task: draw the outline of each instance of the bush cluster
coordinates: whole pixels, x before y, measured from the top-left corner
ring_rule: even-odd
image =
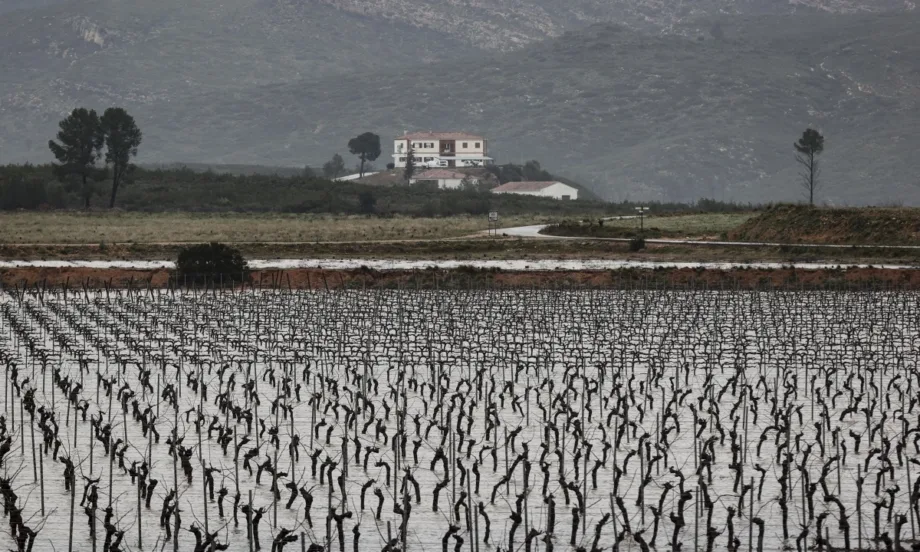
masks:
[[[249,273],[248,265],[239,250],[222,243],[213,242],[194,245],[183,248],[178,255],[175,274],[176,281],[180,286],[189,284],[202,285],[234,284],[247,280]]]

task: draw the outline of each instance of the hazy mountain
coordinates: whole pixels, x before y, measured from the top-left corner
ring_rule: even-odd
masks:
[[[614,23],[636,28],[669,30],[693,19],[720,15],[783,14],[817,12],[840,13],[881,13],[889,11],[909,11],[915,8],[914,0],[630,0],[456,0],[433,2],[426,0],[319,0],[348,11],[435,30],[480,46],[508,50],[539,39],[558,36],[565,31],[596,23]]]
[[[373,130],[383,135],[386,163],[390,136],[407,129],[461,129],[489,135],[496,154],[506,162],[538,157],[549,170],[590,182],[605,197],[690,199],[700,196],[759,200],[797,197],[791,144],[808,124],[827,134],[824,196],[838,202],[920,201],[911,158],[918,144],[920,75],[916,12],[904,1],[813,0],[794,3],[763,0],[704,0],[678,3],[653,0],[561,0],[440,2],[435,5],[414,0],[227,0],[221,3],[146,2],[136,5],[115,0],[82,0],[4,12],[11,0],[0,0],[0,19],[6,31],[0,45],[0,160],[49,160],[46,145],[62,115],[75,106],[123,105],[136,115],[145,134],[143,162],[189,161],[289,165],[320,164],[360,131]],[[834,15],[825,12],[860,12],[898,10],[898,15]],[[457,24],[457,13],[469,15]]]
[[[454,56],[464,45],[436,33],[359,16],[319,3],[289,2],[285,0],[224,0],[218,2],[89,0],[75,1],[0,13],[4,33],[0,40],[0,161],[21,157],[24,150],[31,159],[56,127],[56,122],[75,106],[177,106],[184,124],[195,124],[194,115],[181,109],[184,98],[212,90],[232,99],[256,86],[274,83],[309,81],[333,74],[360,74],[386,67],[417,66]]]

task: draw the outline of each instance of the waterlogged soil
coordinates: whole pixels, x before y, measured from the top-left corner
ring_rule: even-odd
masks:
[[[165,537],[157,515],[167,491],[177,487],[182,519],[178,550],[194,549],[189,524],[206,525],[233,551],[249,550],[245,524],[235,525],[229,512],[234,494],[267,511],[259,526],[262,549],[284,528],[312,543],[340,544],[328,513],[352,512],[343,522],[344,548],[352,549],[356,526],[359,550],[380,550],[405,518],[393,510],[397,501],[410,504],[404,548],[415,551],[439,550],[451,524],[457,527],[448,549],[517,550],[532,529],[534,550],[546,550],[545,536],[557,550],[611,549],[621,536],[621,549],[638,549],[640,540],[662,550],[679,541],[687,550],[705,546],[708,533],[714,550],[728,550],[730,534],[745,551],[762,537],[764,551],[813,546],[819,522],[835,550],[849,537],[853,549],[879,534],[908,543],[915,530],[910,491],[920,471],[907,460],[916,455],[920,306],[915,292],[840,293],[836,292],[459,290],[232,291],[137,291],[12,293],[0,295],[0,350],[7,361],[3,411],[13,444],[1,472],[13,480],[27,524],[38,533],[35,550],[63,549],[69,538],[70,494],[64,490],[61,464],[35,450],[30,428],[12,384],[34,391],[35,404],[56,414],[63,453],[76,461],[79,502],[85,477],[99,478],[99,504],[111,503],[127,549],[162,549]],[[151,509],[139,506],[131,477],[110,461],[57,382],[81,386],[71,398],[128,443],[126,464],[145,461],[157,482]],[[280,473],[281,503],[272,496],[270,476],[258,481],[206,431],[212,424],[249,441],[242,452],[258,449],[254,464],[270,461]],[[217,468],[216,487],[229,490],[224,518],[203,491],[202,465]],[[186,482],[164,441],[174,431],[192,455],[192,478]],[[162,438],[158,444],[121,402],[124,392],[145,411]],[[74,550],[91,550],[86,514],[78,507],[73,532]],[[218,405],[235,405],[265,423],[269,431],[250,430]],[[286,509],[287,482],[312,492],[312,527],[299,497]],[[332,466],[336,483],[322,482],[311,471],[309,455]],[[392,439],[403,429],[408,452],[399,459]],[[300,461],[289,454],[294,434],[301,441]],[[43,488],[34,474],[36,458],[43,458]],[[179,396],[174,404],[162,395],[169,384]],[[492,523],[486,543],[481,509]],[[15,547],[4,530],[0,547]],[[368,502],[362,509],[359,496],[366,485]],[[550,525],[550,496],[555,504],[555,523]],[[111,398],[99,383],[113,381]]]
[[[835,269],[766,268],[713,269],[697,268],[677,268],[597,270],[500,270],[463,267],[451,269],[381,270],[362,268],[332,270],[311,268],[253,270],[243,287],[299,289],[319,289],[414,288],[420,289],[494,287],[514,287],[555,289],[568,287],[601,288],[636,287],[736,289],[920,289],[920,270],[870,267]],[[197,284],[181,278],[178,282],[170,269],[142,269],[69,267],[20,267],[16,268],[0,268],[0,284],[5,288],[31,288],[66,287],[71,289],[132,288],[138,289],[175,287],[177,283],[188,287],[232,287],[220,278]]]
[[[836,249],[805,247],[728,246],[679,244],[650,244],[640,252],[630,252],[626,243],[587,239],[536,239],[495,237],[491,239],[459,239],[380,243],[363,242],[341,243],[266,243],[238,244],[239,251],[248,259],[338,259],[449,260],[472,261],[497,260],[565,260],[592,259],[636,261],[707,262],[770,262],[781,263],[804,262],[872,264],[914,264],[919,257],[916,251],[892,249]],[[0,245],[0,261],[34,260],[113,261],[145,261],[177,258],[183,244],[136,244],[35,245]]]

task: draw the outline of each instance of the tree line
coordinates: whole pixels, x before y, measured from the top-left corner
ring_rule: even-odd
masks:
[[[62,183],[65,191],[79,193],[85,208],[89,208],[98,183],[111,179],[109,207],[114,208],[120,186],[128,181],[137,168],[130,160],[136,157],[143,135],[132,116],[122,107],[107,108],[100,117],[95,110],[80,107],[75,109],[60,122],[56,140],[49,140],[49,148],[57,161],[53,166],[54,175]],[[799,178],[810,205],[814,205],[815,192],[819,187],[820,166],[818,158],[824,150],[824,135],[809,127],[794,145],[796,162],[800,167]],[[499,183],[527,180],[553,180],[558,179],[542,168],[538,161],[532,160],[523,165],[503,164],[483,167],[493,174]],[[365,175],[371,163],[379,158],[382,152],[380,136],[372,132],[365,132],[347,141],[348,151],[359,159],[355,169],[361,178]],[[322,168],[322,176],[331,181],[346,173],[345,161],[337,152]],[[17,199],[11,195],[22,195],[22,190],[9,186],[1,186],[0,195],[9,197],[1,203],[22,206],[35,202],[27,198]],[[418,168],[410,161],[402,172],[406,182],[411,180]],[[373,201],[368,197],[362,203],[367,211],[373,211]],[[312,177],[314,172],[306,167],[303,176]]]

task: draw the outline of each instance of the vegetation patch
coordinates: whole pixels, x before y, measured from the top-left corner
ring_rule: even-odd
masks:
[[[183,211],[192,212],[273,212],[301,214],[372,215],[382,216],[437,217],[461,215],[485,216],[491,211],[499,211],[502,215],[533,214],[568,216],[607,216],[618,213],[618,206],[597,201],[559,201],[554,199],[512,194],[495,195],[483,190],[440,190],[420,185],[376,186],[354,182],[338,182],[306,174],[287,176],[275,174],[232,174],[195,171],[191,169],[165,169],[149,170],[137,168],[120,183],[118,205],[121,210],[149,212]],[[63,181],[51,165],[0,166],[0,210],[55,210],[85,208],[88,197],[94,206],[107,192],[106,184],[89,179],[84,186],[73,187]]]
[[[640,223],[640,218],[623,218],[584,220],[569,220],[546,227],[542,233],[550,235],[601,238],[614,238],[631,239],[639,237],[652,238],[719,239],[726,237],[727,232],[745,222],[755,215],[751,212],[724,212],[714,213],[669,214],[663,216],[648,216]]]
[[[799,205],[777,205],[769,208],[729,232],[728,237],[733,240],[746,241],[788,243],[898,245],[920,245],[920,208],[822,208]]]
[[[175,275],[177,284],[230,284],[247,280],[249,271],[248,265],[239,250],[221,243],[211,242],[211,243],[194,245],[182,249],[177,257]]]

